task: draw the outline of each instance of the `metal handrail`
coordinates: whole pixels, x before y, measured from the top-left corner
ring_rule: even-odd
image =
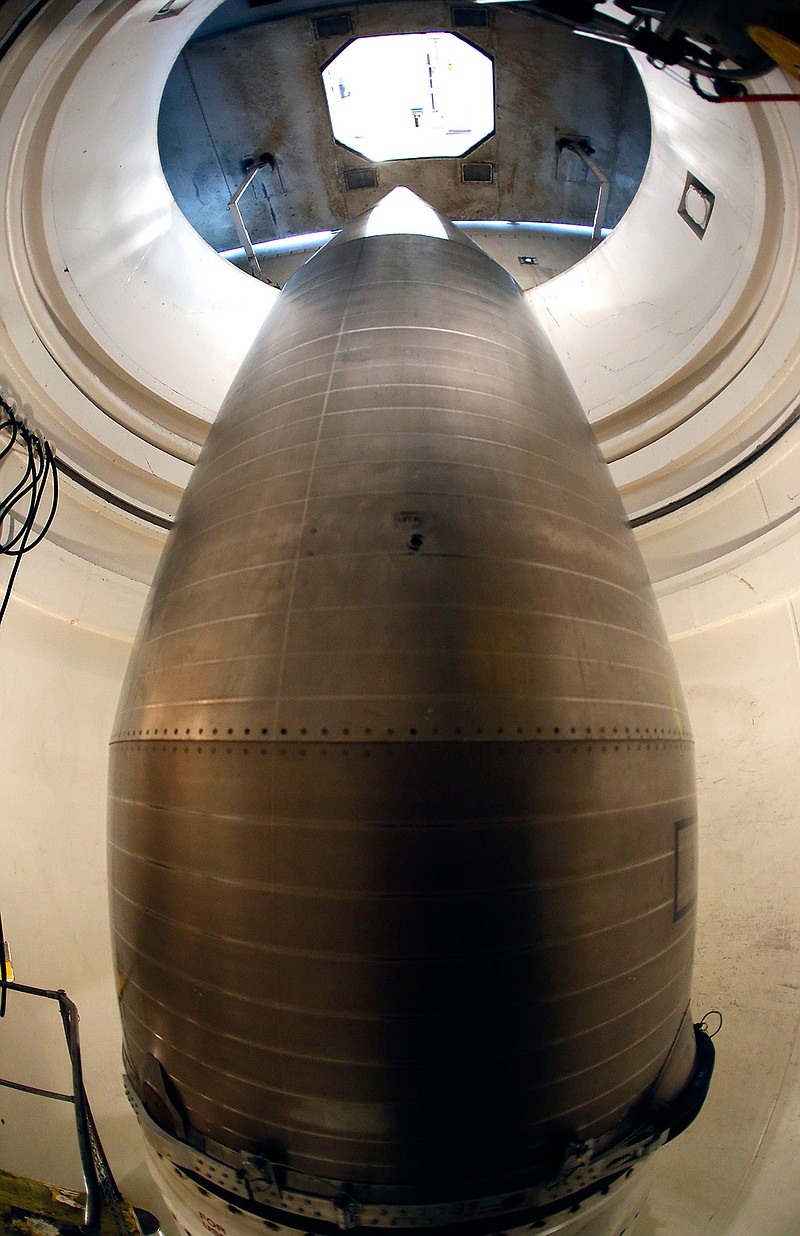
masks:
[[[83,1231],[87,1235],[99,1232],[104,1206],[114,1212],[125,1203],[115,1181],[101,1144],[84,1085],[78,1025],[79,1017],[77,1007],[64,991],[40,988],[18,983],[7,978],[7,963],[3,952],[0,963],[3,1002],[8,991],[13,991],[55,1001],[59,1006],[71,1067],[73,1089],[71,1095],[21,1084],[0,1077],[0,1086],[51,1099],[73,1103],[75,1109],[76,1129],[86,1195]],[[130,1232],[130,1227],[120,1227],[120,1231]]]
[[[257,278],[273,287],[277,286],[263,274],[248,230],[244,222],[238,203],[244,193],[258,174],[267,168],[275,172],[282,186],[280,173],[275,156],[269,152],[263,152],[255,160],[247,159],[244,164],[245,176],[229,199],[228,206],[238,237],[247,257],[251,272]]]
[[[607,204],[610,188],[610,181],[590,157],[594,152],[593,148],[586,140],[567,137],[560,139],[558,144],[560,150],[568,149],[575,153],[598,180],[599,184],[598,198],[590,244],[590,250],[594,248],[602,238],[602,231],[605,221]]]

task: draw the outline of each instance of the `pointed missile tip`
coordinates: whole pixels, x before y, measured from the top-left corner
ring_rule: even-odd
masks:
[[[380,236],[429,237],[442,239],[479,250],[487,261],[491,260],[466,233],[411,190],[403,186],[395,186],[374,205],[349,222],[329,240],[317,253],[322,254],[351,242]],[[299,270],[284,286],[291,288],[300,274]],[[306,270],[317,255],[313,255],[300,270]]]
[[[397,185],[387,193],[372,207],[365,213],[369,213],[383,207],[387,203],[397,204],[402,208],[402,203],[406,203],[410,205],[416,204],[420,204],[428,209],[434,209],[426,201],[417,194],[405,186]]]
[[[346,225],[325,247],[337,245],[366,237],[386,236],[390,235],[429,236],[452,241],[467,241],[462,233],[447,219],[411,190],[403,186],[395,186],[380,201]]]
[[[396,186],[366,213],[364,235],[371,236],[397,234],[434,236],[444,239],[450,239],[447,223],[430,205],[406,187]]]
[[[436,235],[446,237],[447,234],[443,219],[429,204],[411,190],[404,186],[396,186],[368,211],[367,235],[389,234],[403,232],[414,234]]]

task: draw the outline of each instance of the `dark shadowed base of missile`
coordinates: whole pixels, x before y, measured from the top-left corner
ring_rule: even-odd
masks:
[[[443,219],[407,198],[418,235],[393,224],[385,203],[347,229],[291,279],[235,381],[188,486],[137,636],[112,740],[109,841],[111,895],[128,1090],[144,1130],[156,1178],[184,1228],[221,1235],[271,1229],[321,1234],[339,1228],[447,1229],[480,1236],[550,1227],[555,1215],[600,1206],[650,1153],[689,1125],[705,1100],[714,1049],[689,1010],[695,920],[697,831],[692,740],[680,686],[648,577],[607,469],[560,366],[514,281]]]
[[[203,1212],[209,1198],[223,1205],[228,1216],[246,1215],[261,1220],[267,1230],[331,1236],[338,1230],[412,1229],[417,1232],[457,1232],[467,1236],[507,1236],[511,1233],[549,1228],[549,1221],[568,1212],[579,1214],[627,1180],[650,1155],[685,1130],[698,1113],[706,1097],[714,1065],[714,1047],[704,1028],[694,1025],[696,1055],[691,1074],[680,1093],[668,1103],[659,1102],[657,1087],[631,1119],[601,1140],[574,1138],[563,1147],[559,1164],[535,1184],[489,1196],[410,1204],[396,1200],[408,1191],[312,1178],[262,1153],[237,1153],[192,1135],[175,1104],[174,1092],[166,1075],[154,1064],[143,1087],[144,1103],[128,1076],[125,1085],[152,1154],[151,1171],[175,1208],[175,1218],[184,1218],[197,1207],[204,1228],[219,1233],[219,1226]],[[478,1145],[494,1140],[488,1132],[475,1134]],[[432,1195],[447,1192],[439,1181],[429,1187]],[[610,1226],[596,1229],[615,1233],[619,1228]],[[225,1230],[237,1231],[235,1221]]]

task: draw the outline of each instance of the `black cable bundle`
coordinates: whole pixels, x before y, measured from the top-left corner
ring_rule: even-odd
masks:
[[[0,1018],[4,1017],[6,1012],[7,996],[7,989],[6,984],[10,979],[9,966],[6,957],[6,946],[2,923],[2,918],[0,915]]]
[[[0,466],[16,445],[28,457],[22,478],[4,495],[0,495],[0,555],[9,555],[15,559],[0,604],[0,623],[4,616],[22,556],[37,546],[47,533],[55,516],[58,499],[58,475],[53,452],[48,442],[30,431],[0,396],[0,443],[5,432],[9,438],[0,448]],[[42,501],[49,484],[50,490],[50,509],[37,533],[34,528]]]

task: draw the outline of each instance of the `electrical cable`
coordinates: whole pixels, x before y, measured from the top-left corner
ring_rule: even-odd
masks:
[[[713,1039],[719,1032],[722,1028],[723,1022],[723,1016],[722,1012],[716,1009],[711,1009],[703,1016],[699,1024],[700,1029],[707,1034],[709,1039]],[[713,1033],[709,1032],[707,1019],[713,1016],[719,1018],[719,1023]]]
[[[20,1084],[0,1077],[0,1086],[72,1104],[74,1108],[79,1152],[86,1193],[84,1207],[84,1222],[80,1229],[69,1227],[86,1235],[99,1236],[100,1231],[115,1232],[122,1236],[131,1232],[128,1208],[118,1187],[102,1146],[85,1088],[80,1043],[78,1009],[63,989],[55,990],[35,987],[13,981],[7,977],[7,965],[2,965],[3,985],[16,992],[56,1001],[59,1007],[71,1067],[72,1093],[66,1094]],[[0,923],[0,956],[6,956]],[[148,1229],[156,1232],[158,1226]]]
[[[16,447],[21,448],[25,456],[25,464],[22,477],[4,495],[0,495],[0,555],[7,555],[14,560],[0,603],[0,623],[4,617],[22,557],[27,552],[36,547],[46,535],[55,517],[59,497],[58,474],[54,453],[49,443],[31,431],[15,413],[9,404],[0,395],[0,435],[4,432],[8,434],[8,439],[0,449],[0,465]],[[36,525],[43,499],[48,487],[50,491],[50,505],[46,516],[37,531]]]
[[[702,89],[695,73],[689,73],[689,81],[693,90],[704,100],[714,103],[742,103],[746,104],[765,103],[800,102],[800,92],[794,93],[748,93],[745,87],[740,83],[741,89],[737,90],[731,88],[738,84],[715,79],[712,83],[719,93],[713,94]]]
[[[9,973],[8,964],[6,958],[6,948],[2,922],[2,917],[0,914],[0,1018],[5,1017],[7,998],[7,987],[6,985],[9,980]]]
[[[0,395],[0,443],[4,432],[9,436],[0,446],[0,466],[20,445],[26,457],[22,476],[4,495],[0,494],[0,555],[11,557],[13,562],[0,602],[0,623],[4,616],[23,555],[38,545],[47,533],[55,517],[58,501],[58,476],[53,451],[48,442],[32,432]],[[0,916],[0,1018],[5,1017],[10,969],[6,956],[5,940]],[[50,508],[41,526],[36,531],[36,522],[48,485],[50,489]]]
[[[518,11],[566,26],[576,33],[643,52],[656,69],[671,66],[679,67],[694,75],[710,78],[715,82],[739,83],[762,75],[775,65],[767,53],[738,62],[733,52],[696,40],[680,28],[661,33],[670,5],[658,6],[628,4],[617,0],[615,8],[628,15],[631,20],[623,21],[617,16],[597,10],[598,0],[591,0],[587,9],[579,15],[573,5],[564,5],[563,0],[524,0],[514,8]],[[703,95],[709,101],[718,101],[715,96]]]

